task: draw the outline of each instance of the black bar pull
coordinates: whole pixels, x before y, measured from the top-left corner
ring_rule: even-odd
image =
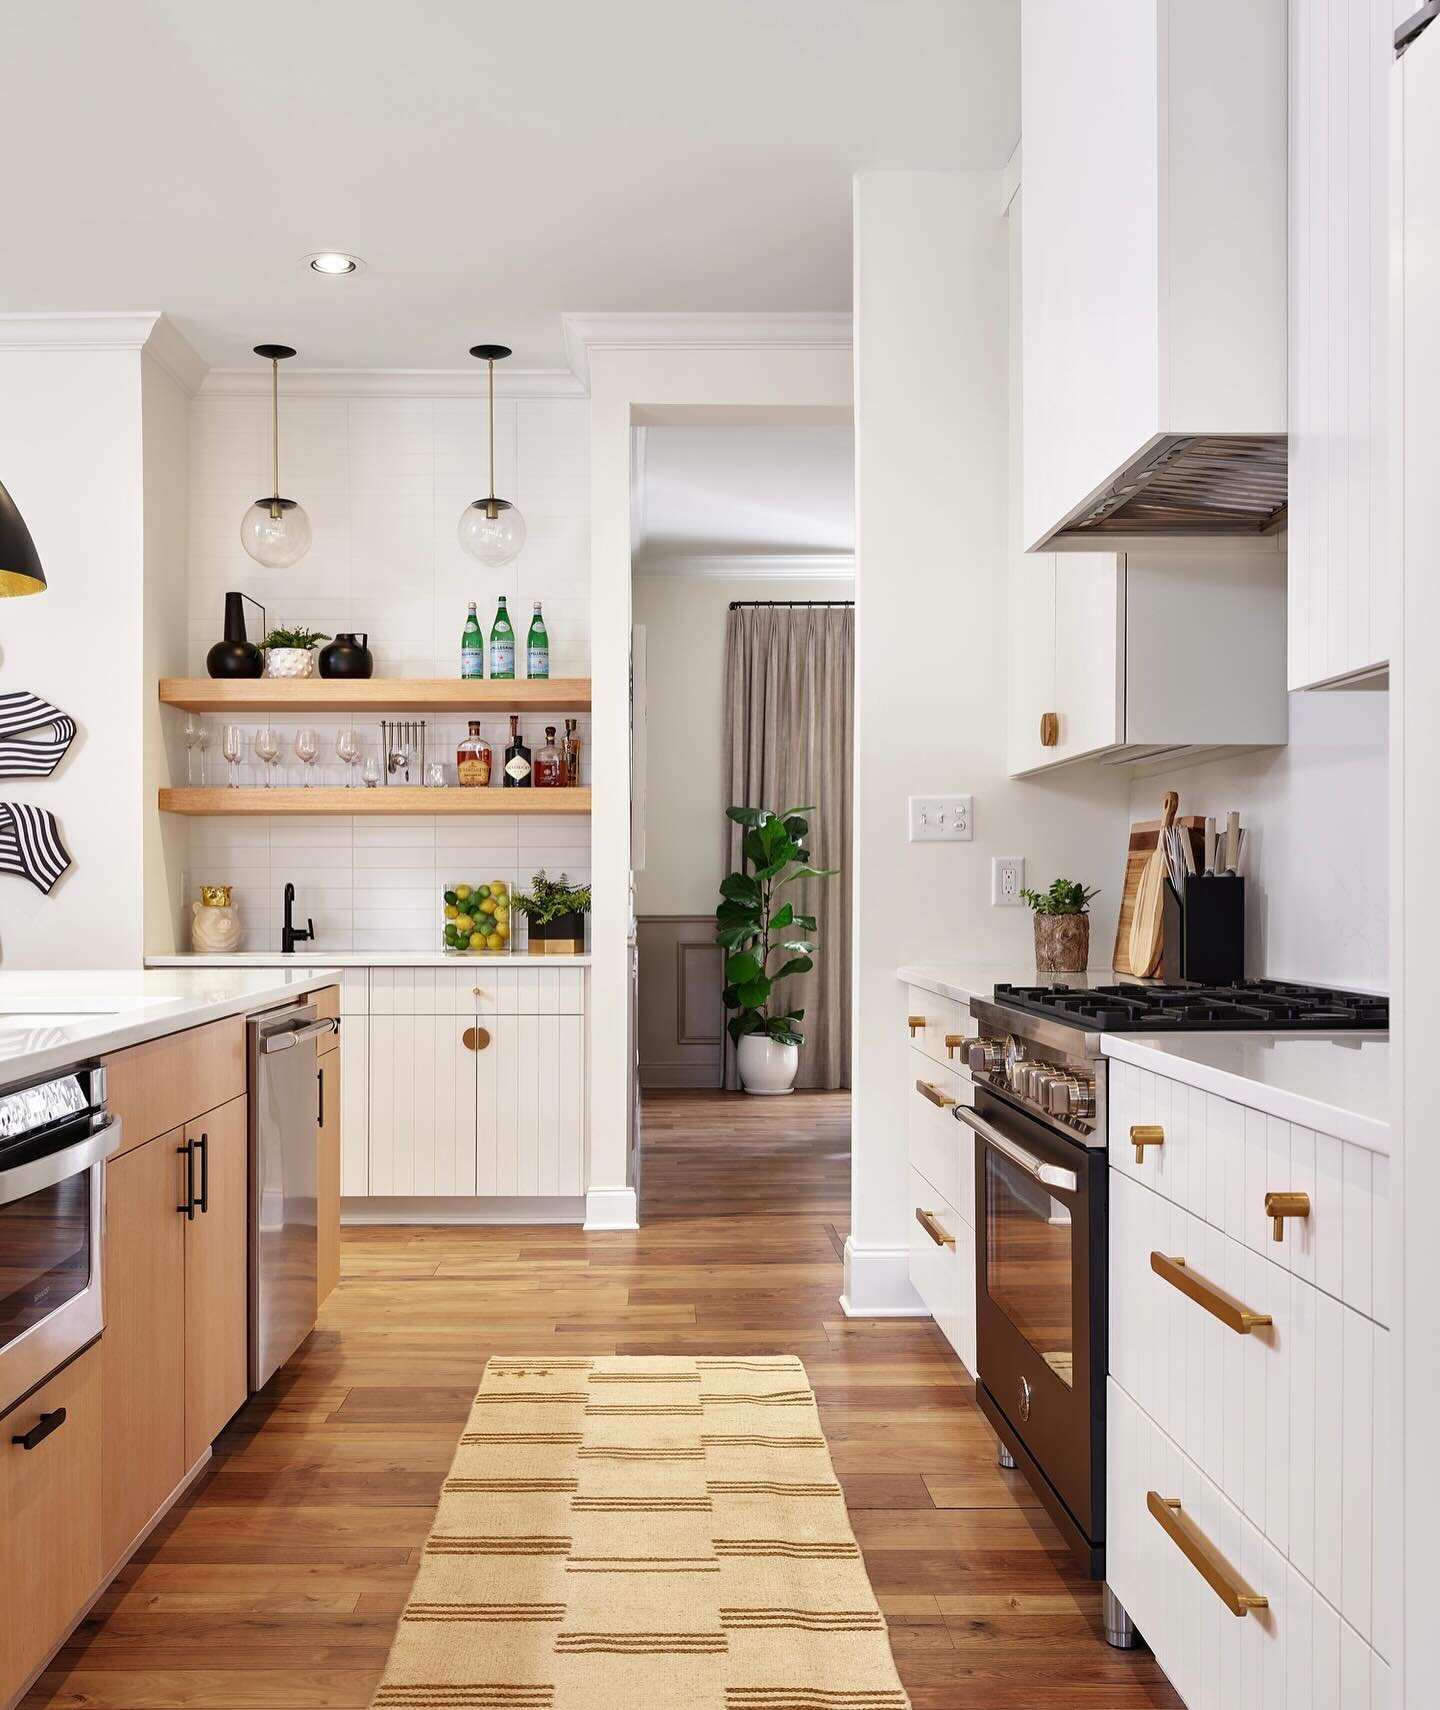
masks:
[[[1426,4],[1400,24],[1394,31],[1394,50],[1396,57],[1401,57],[1418,37],[1432,24],[1440,13],[1440,0],[1427,0]]]
[[[324,1124],[324,1070],[323,1066],[317,1069],[317,1084],[318,1092],[317,1115],[317,1126],[323,1128]]]
[[[17,1445],[27,1452],[34,1449],[66,1421],[67,1413],[63,1406],[50,1412],[42,1412],[38,1423],[24,1434],[12,1436],[12,1444]]]
[[[201,1172],[198,1208],[202,1213],[208,1213],[208,1133],[202,1133],[199,1142]]]
[[[188,1141],[176,1149],[178,1155],[186,1157],[186,1173],[185,1202],[178,1206],[177,1210],[186,1215],[187,1220],[194,1220],[196,1205],[194,1167],[194,1141]]]

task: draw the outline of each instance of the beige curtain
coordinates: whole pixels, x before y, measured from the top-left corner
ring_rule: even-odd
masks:
[[[788,888],[797,911],[817,916],[815,968],[791,981],[785,994],[805,1010],[797,1086],[847,1089],[851,1076],[851,892],[854,612],[850,607],[741,607],[728,613],[726,661],[726,729],[729,748],[725,804],[773,809],[814,803],[809,840],[813,866],[839,868],[835,878],[802,881]],[[741,828],[727,820],[727,872],[741,865]],[[734,1053],[726,1036],[725,1086],[738,1087]]]

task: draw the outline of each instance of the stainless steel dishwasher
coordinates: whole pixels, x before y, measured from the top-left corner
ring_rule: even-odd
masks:
[[[333,1018],[318,1019],[315,1005],[302,1003],[257,1014],[248,1021],[250,1241],[249,1380],[252,1394],[259,1391],[313,1329],[317,1310],[317,1037],[335,1028]]]

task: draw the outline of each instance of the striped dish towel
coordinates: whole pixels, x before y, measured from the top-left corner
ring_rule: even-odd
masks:
[[[75,721],[55,707],[27,690],[0,694],[0,778],[48,776],[55,770],[76,734]],[[34,734],[49,731],[49,735]]]
[[[0,871],[24,876],[43,893],[48,893],[71,864],[71,858],[61,842],[57,821],[53,813],[22,803],[0,802]]]

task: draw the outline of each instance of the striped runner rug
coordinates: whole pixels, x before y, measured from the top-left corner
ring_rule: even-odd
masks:
[[[790,1357],[638,1358],[491,1358],[442,1491],[436,1520],[373,1703],[374,1710],[907,1710],[886,1630],[850,1526],[803,1365]]]

